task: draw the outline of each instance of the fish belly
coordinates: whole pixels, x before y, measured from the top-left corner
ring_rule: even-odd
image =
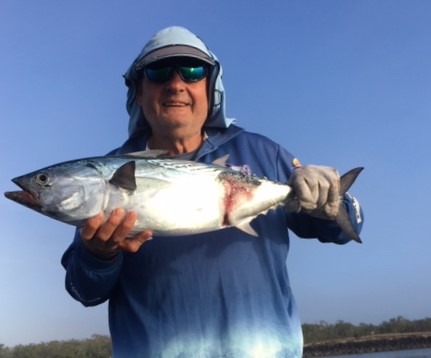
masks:
[[[105,208],[106,214],[116,208],[121,207],[137,213],[137,221],[130,235],[146,230],[152,230],[154,235],[167,236],[187,235],[212,231],[232,226],[243,226],[251,221],[257,216],[282,204],[291,190],[289,186],[262,179],[247,176],[229,171],[199,170],[194,172],[168,175],[137,176],[137,189],[131,193],[114,187],[110,188],[107,202]]]
[[[128,208],[137,212],[138,216],[136,225],[133,232],[139,232],[145,229],[151,229],[155,235],[167,236],[192,234],[216,230],[222,228],[224,186],[219,183],[212,178],[201,178],[198,176],[189,176],[183,179],[179,179],[173,182],[156,186],[148,187],[144,190],[136,192],[132,197],[129,203]]]

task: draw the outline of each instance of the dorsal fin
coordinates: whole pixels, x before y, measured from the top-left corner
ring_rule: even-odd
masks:
[[[120,187],[127,190],[132,191],[136,190],[137,187],[135,177],[135,169],[136,165],[135,161],[129,161],[116,170],[109,183],[115,186]]]
[[[229,157],[229,154],[227,154],[213,161],[212,164],[217,166],[226,167],[226,163]]]
[[[167,155],[168,151],[166,150],[144,150],[146,151],[141,151],[133,152],[125,154],[125,156],[128,156],[140,158],[156,158],[161,157]]]

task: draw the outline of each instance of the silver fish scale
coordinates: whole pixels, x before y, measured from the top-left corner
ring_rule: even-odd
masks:
[[[162,159],[164,160],[156,159],[149,159],[145,161],[156,166],[158,166],[165,169],[184,172],[221,172],[226,170],[231,171],[227,168],[194,162],[180,160],[176,160]]]

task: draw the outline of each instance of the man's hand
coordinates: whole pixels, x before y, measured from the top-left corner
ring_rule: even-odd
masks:
[[[114,209],[111,213],[108,219],[104,223],[104,214],[100,213],[94,217],[89,219],[81,229],[81,235],[83,244],[85,248],[98,258],[107,260],[113,258],[118,252],[122,250],[134,253],[137,252],[141,245],[149,239],[151,240],[152,232],[147,230],[138,234],[132,238],[128,238],[129,233],[133,227],[136,220],[136,212],[127,212],[123,209]]]
[[[295,169],[292,174],[288,184],[293,187],[299,206],[299,211],[303,211],[313,216],[321,217],[325,217],[329,219],[334,219],[337,215],[339,210],[340,198],[340,178],[338,173],[334,168],[322,166],[315,166],[311,165]]]

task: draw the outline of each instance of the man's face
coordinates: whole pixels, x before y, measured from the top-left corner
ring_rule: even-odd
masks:
[[[183,80],[178,72],[178,67],[176,67],[173,71],[171,76],[164,82],[156,82],[150,79],[150,75],[145,74],[140,82],[136,98],[144,113],[145,117],[150,125],[155,136],[160,135],[181,138],[185,136],[194,135],[201,132],[203,126],[208,114],[207,81],[206,77],[200,80],[193,82]],[[161,62],[150,67],[163,71],[173,65],[178,66],[197,67],[202,64],[183,59],[173,59],[173,60]]]

